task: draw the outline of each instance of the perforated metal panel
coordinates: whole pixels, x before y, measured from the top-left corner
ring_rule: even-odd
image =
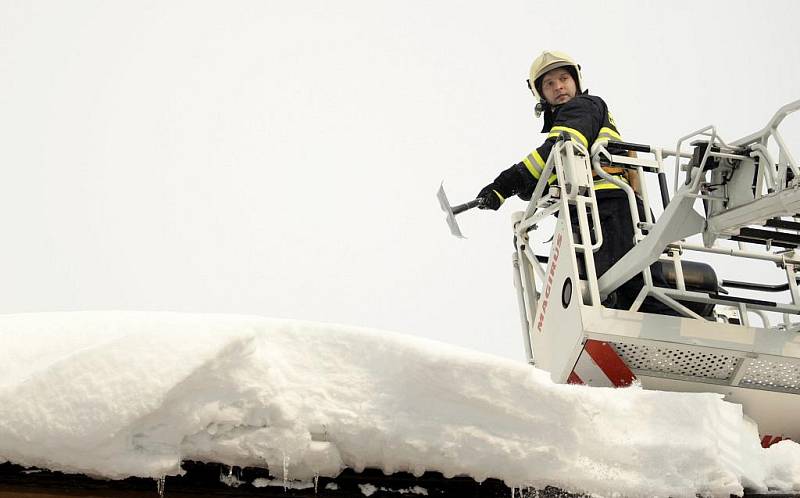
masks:
[[[733,382],[733,377],[740,363],[744,361],[738,386],[800,394],[800,361],[784,360],[774,360],[767,358],[743,358],[722,353],[713,353],[694,350],[690,347],[682,348],[623,343],[610,343],[620,357],[635,374],[695,378],[699,381],[708,380]]]
[[[748,361],[745,367],[745,372],[739,385],[743,386],[760,387],[773,390],[779,390],[790,392],[800,393],[800,364],[778,361],[774,361],[758,359],[753,359]]]
[[[686,349],[658,347],[638,344],[616,343],[611,343],[620,357],[634,373],[638,371],[662,374],[671,374],[692,377],[721,380],[730,380],[740,359],[736,357],[717,353],[700,352]]]

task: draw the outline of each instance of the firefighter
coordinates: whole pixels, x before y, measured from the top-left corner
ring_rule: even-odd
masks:
[[[495,180],[480,191],[477,198],[482,200],[480,208],[497,210],[508,197],[515,195],[529,201],[538,182],[545,181],[551,185],[556,182],[555,172],[547,179],[541,179],[550,152],[557,140],[564,134],[577,141],[589,150],[596,141],[622,140],[613,118],[602,98],[588,94],[584,86],[579,65],[567,54],[556,51],[545,51],[532,63],[528,85],[538,101],[536,108],[537,117],[544,113],[543,133],[547,133],[547,139],[520,162],[503,171]],[[626,193],[619,186],[595,176],[594,187],[603,234],[603,244],[593,257],[598,278],[633,247],[633,225]],[[643,284],[642,276],[638,275],[622,286],[603,303],[608,307],[625,309],[631,306]],[[635,172],[612,167],[605,170],[638,190],[638,177]],[[642,306],[641,311],[663,312],[667,308],[649,297]],[[651,266],[656,286],[663,285],[664,278],[658,264]],[[644,214],[641,200],[637,199],[641,218]],[[625,151],[616,151],[609,147],[610,152],[624,155]],[[573,224],[577,225],[577,217],[572,215]],[[572,231],[577,234],[577,226]]]

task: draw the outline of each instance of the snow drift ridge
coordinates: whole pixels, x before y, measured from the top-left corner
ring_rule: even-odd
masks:
[[[719,395],[651,392],[635,388],[613,390],[553,384],[545,373],[520,363],[417,338],[373,330],[245,316],[115,312],[0,315],[0,461],[113,478],[178,474],[182,458],[268,468],[279,477],[285,468],[290,479],[309,479],[315,475],[334,476],[344,468],[379,467],[388,473],[405,470],[420,474],[427,470],[482,479],[495,476],[514,486],[553,486],[602,494],[691,496],[699,492],[722,496],[741,493],[743,485],[757,489],[800,490],[800,445],[787,441],[767,450],[760,449],[756,427],[742,416],[740,406],[724,402]]]

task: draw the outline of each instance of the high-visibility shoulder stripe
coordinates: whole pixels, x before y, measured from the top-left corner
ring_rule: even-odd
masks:
[[[600,129],[600,131],[597,137],[608,136],[617,140],[621,141],[622,139],[621,135],[619,133],[612,129],[608,127],[604,127]]]
[[[582,133],[575,129],[563,126],[555,126],[551,128],[551,132],[549,133],[548,138],[552,137],[556,137],[560,135],[558,132],[563,131],[568,133],[578,139],[584,146],[584,147],[588,147],[588,141]]]

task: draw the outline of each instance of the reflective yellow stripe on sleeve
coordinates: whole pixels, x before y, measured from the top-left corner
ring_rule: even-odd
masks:
[[[525,157],[522,161],[533,177],[537,180],[539,180],[546,164],[538,151],[534,150],[532,153]],[[557,181],[557,174],[553,173],[547,180],[548,184],[551,185]]]
[[[529,158],[531,156],[528,156],[523,159],[523,162],[533,177],[538,180],[541,176],[541,172],[537,170],[537,169],[532,163]]]
[[[534,150],[534,151],[523,159],[523,163],[535,179],[539,179],[545,167],[545,163],[538,151]]]
[[[557,137],[560,135],[559,131],[563,131],[568,133],[580,141],[584,147],[588,147],[588,142],[585,136],[577,130],[568,127],[562,126],[553,126],[550,133],[548,134],[548,138],[553,137]]]
[[[599,130],[598,139],[603,138],[612,138],[619,141],[623,141],[621,135],[614,130],[608,127],[604,127]]]
[[[505,199],[498,191],[494,190],[492,191],[497,195],[501,202],[501,204],[504,203]]]

